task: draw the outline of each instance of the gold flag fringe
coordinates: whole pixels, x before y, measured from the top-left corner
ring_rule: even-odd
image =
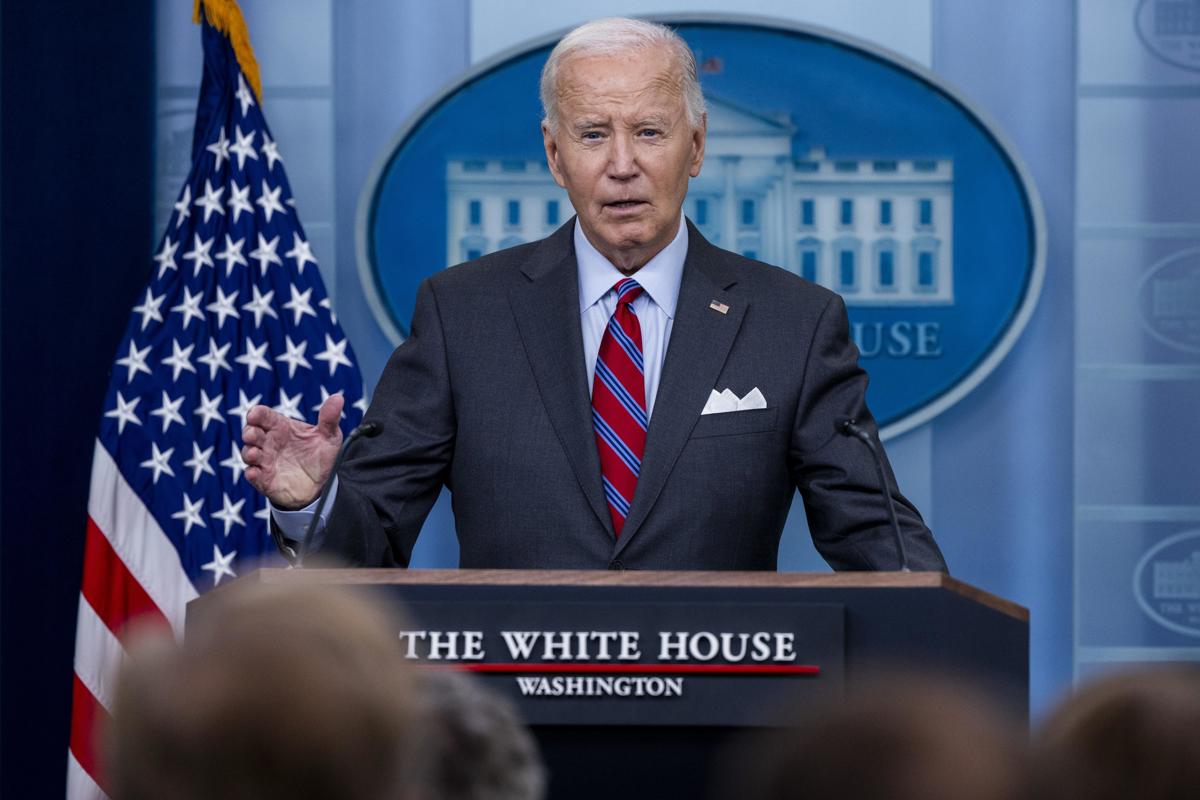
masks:
[[[258,66],[250,40],[248,29],[236,0],[194,0],[193,22],[200,24],[202,7],[204,17],[214,28],[223,33],[229,38],[240,67],[260,103],[262,99],[261,80]]]

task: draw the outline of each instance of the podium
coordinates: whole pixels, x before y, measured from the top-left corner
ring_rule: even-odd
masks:
[[[551,775],[550,797],[704,797],[711,757],[740,729],[771,724],[782,705],[802,710],[807,701],[836,699],[858,682],[895,668],[927,669],[968,677],[1022,717],[1028,710],[1029,610],[941,573],[816,573],[498,570],[262,569],[239,581],[348,585],[402,604],[410,619],[398,636],[407,657],[470,671],[516,703],[539,741]],[[188,605],[188,621],[205,612],[207,594]]]

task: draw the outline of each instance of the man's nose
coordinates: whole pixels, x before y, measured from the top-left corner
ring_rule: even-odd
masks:
[[[609,177],[615,180],[628,180],[636,176],[638,171],[635,148],[631,139],[625,136],[613,136],[607,172]]]

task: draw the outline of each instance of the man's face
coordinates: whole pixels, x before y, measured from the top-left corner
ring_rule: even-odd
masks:
[[[676,75],[668,55],[658,50],[636,50],[616,56],[579,57],[566,62],[560,71],[557,88],[559,119],[557,132],[542,124],[548,164],[557,183],[566,189],[589,241],[617,267],[628,274],[639,268],[674,239],[677,232],[689,178],[699,175],[704,155],[705,127],[703,120],[695,131],[688,123],[680,76]]]

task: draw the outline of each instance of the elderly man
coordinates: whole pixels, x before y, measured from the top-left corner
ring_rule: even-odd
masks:
[[[800,488],[816,548],[837,569],[895,569],[897,554],[870,454],[861,443],[835,433],[835,419],[852,416],[874,432],[864,398],[866,387],[841,298],[796,276],[713,247],[681,215],[689,178],[699,175],[705,155],[706,117],[693,54],[678,35],[659,24],[612,18],[583,25],[561,39],[542,73],[543,138],[550,171],[569,196],[578,216],[546,239],[493,254],[432,276],[420,288],[410,338],[392,355],[365,419],[381,425],[381,435],[351,445],[314,548],[354,565],[407,565],[416,536],[443,484],[451,489],[463,567],[702,569],[776,569],[779,538],[796,488]],[[289,538],[298,539],[338,450],[340,397],[322,407],[315,428],[291,421],[262,406],[251,410],[244,433],[246,476],[274,505],[274,519]],[[898,493],[895,500],[913,568],[944,570],[943,558],[916,510]]]

